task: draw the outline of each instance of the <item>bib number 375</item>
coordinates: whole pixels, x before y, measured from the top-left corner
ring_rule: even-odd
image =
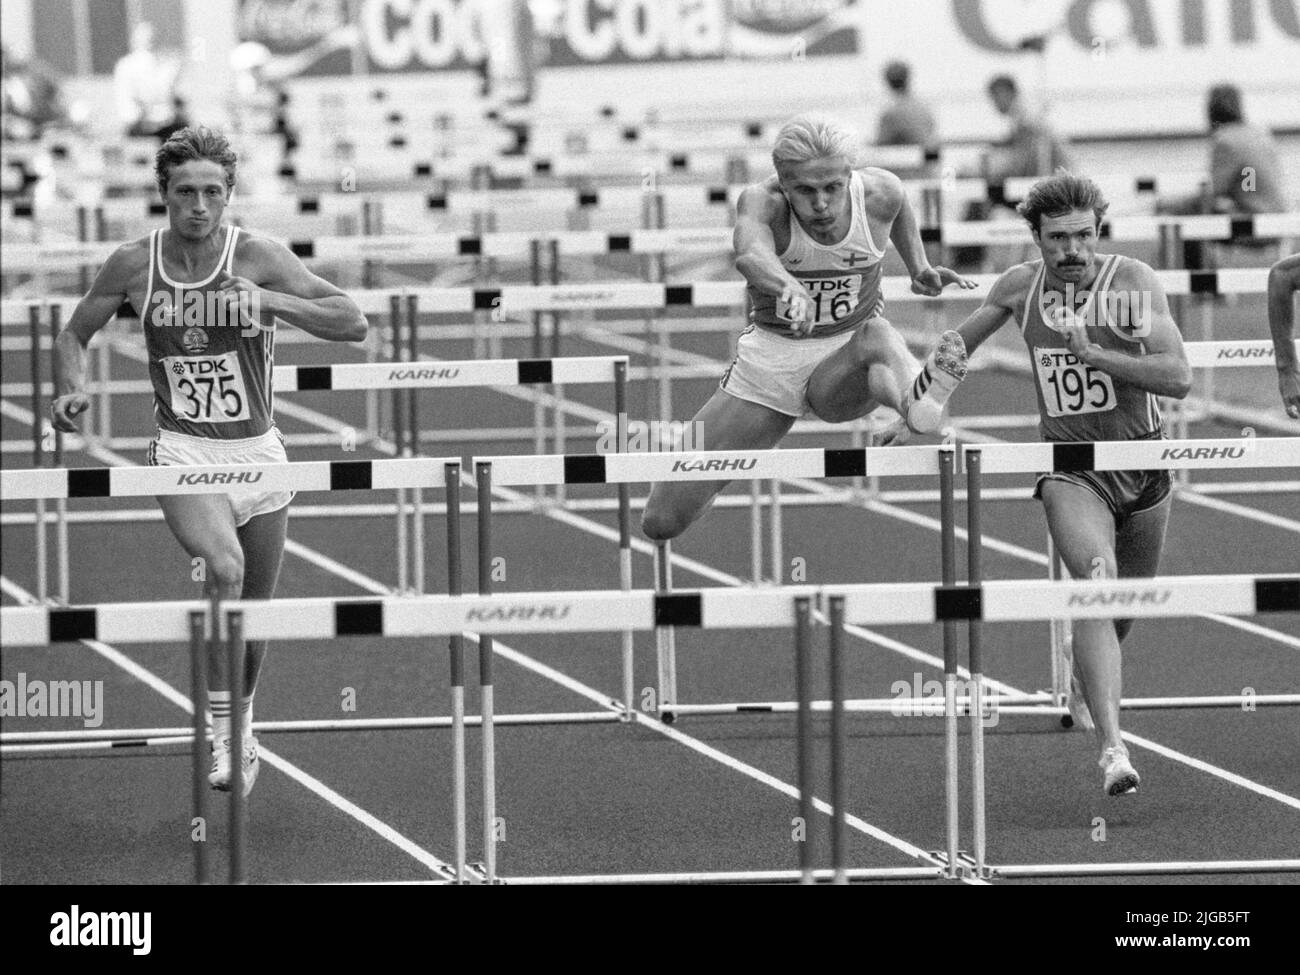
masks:
[[[178,418],[194,422],[211,423],[234,422],[249,419],[248,397],[236,353],[228,353],[218,356],[196,357],[173,357],[163,360],[163,366],[170,385],[172,410]]]

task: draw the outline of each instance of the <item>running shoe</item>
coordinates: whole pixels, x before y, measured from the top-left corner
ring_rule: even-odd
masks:
[[[226,737],[213,741],[212,764],[209,779],[212,788],[222,791],[229,791],[231,776],[231,738]],[[260,769],[260,759],[257,737],[246,735],[243,752],[243,793],[246,798],[251,791]]]
[[[1111,796],[1118,796],[1136,793],[1140,778],[1130,761],[1126,748],[1121,745],[1104,749],[1098,763],[1104,774],[1104,791]]]

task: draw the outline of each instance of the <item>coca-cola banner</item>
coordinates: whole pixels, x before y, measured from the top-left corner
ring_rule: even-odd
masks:
[[[714,60],[733,58],[797,58],[859,52],[857,0],[531,0],[513,0],[515,16],[502,17],[498,0],[240,0],[240,39],[264,44],[275,57],[305,75],[351,74],[355,67],[371,73],[463,69],[483,61],[488,39],[505,30],[520,31],[519,43],[535,45],[536,61],[547,66]]]

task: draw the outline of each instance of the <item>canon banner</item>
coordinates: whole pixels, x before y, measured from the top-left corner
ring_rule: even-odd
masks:
[[[539,64],[565,66],[759,58],[794,58],[859,52],[857,0],[533,0],[325,0],[241,0],[240,39],[264,44],[275,57],[303,64],[302,75],[347,74],[353,70],[351,49],[355,45],[360,67],[371,73],[463,69],[483,62],[488,43],[500,41],[498,34],[515,30],[531,36]]]

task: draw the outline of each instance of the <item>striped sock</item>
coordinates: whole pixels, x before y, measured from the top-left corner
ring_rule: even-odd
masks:
[[[210,691],[208,696],[214,739],[218,741],[231,736],[231,697],[229,692],[221,691],[214,692]]]
[[[967,370],[967,354],[960,334],[951,330],[943,333],[939,343],[929,355],[909,390],[905,406],[908,425],[917,432],[930,433],[938,429],[944,408],[950,396],[965,377]]]
[[[242,720],[242,732],[243,736],[246,741],[252,736],[253,708],[254,695],[250,695],[241,699],[240,707]]]

